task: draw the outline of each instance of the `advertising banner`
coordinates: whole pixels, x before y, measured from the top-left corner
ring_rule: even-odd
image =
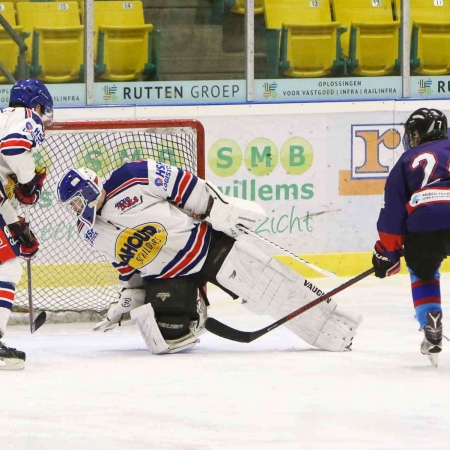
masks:
[[[426,76],[427,77],[420,76],[411,77],[410,85],[411,87],[411,97],[421,99],[433,99],[448,98],[450,94],[450,78],[447,76],[432,76],[434,77]]]
[[[339,114],[287,115],[236,117],[222,117],[219,128],[217,118],[206,117],[202,118],[206,131],[206,152],[207,178],[212,181],[226,194],[255,201],[262,205],[270,217],[258,227],[258,233],[275,241],[293,253],[330,253],[371,251],[376,237],[376,223],[382,199],[384,184],[390,170],[403,151],[401,142],[402,132],[401,121],[394,121],[392,111],[368,113],[362,122],[360,113]]]
[[[402,81],[400,76],[391,76],[387,77],[375,77],[313,78],[277,79],[255,80],[255,100],[261,102],[292,101],[301,101],[346,100],[352,99],[356,100],[369,99],[393,99],[402,97]]]

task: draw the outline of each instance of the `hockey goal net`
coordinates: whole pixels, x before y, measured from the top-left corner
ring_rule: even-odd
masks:
[[[136,120],[132,121],[98,121],[57,123],[48,128],[46,141],[35,158],[36,166],[47,166],[47,176],[39,204],[31,208],[31,226],[40,243],[40,249],[36,257],[25,270],[16,297],[14,311],[24,312],[28,310],[30,290],[32,297],[34,309],[52,312],[92,312],[103,313],[117,296],[119,289],[117,272],[106,260],[79,237],[74,218],[57,203],[56,187],[60,178],[68,169],[84,166],[93,169],[103,180],[126,160],[153,159],[188,170],[204,178],[204,130],[202,124],[195,120]]]

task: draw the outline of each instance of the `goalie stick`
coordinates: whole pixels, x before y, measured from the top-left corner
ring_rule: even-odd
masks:
[[[256,331],[241,331],[233,328],[211,317],[206,318],[205,328],[212,333],[226,339],[244,343],[249,343],[277,328],[287,322],[340,292],[371,274],[374,273],[375,269],[371,268],[351,279],[327,293],[308,303],[284,317],[280,319],[268,326]]]
[[[302,264],[307,266],[319,273],[325,276],[330,277],[336,278],[337,277],[336,273],[321,268],[305,260],[297,255],[266,239],[260,235],[250,230],[246,227],[241,224],[237,224],[236,228],[245,233],[255,237],[261,240],[282,251],[296,260]]]
[[[32,292],[31,265],[31,261],[27,258],[27,276],[28,294],[29,312],[29,316],[30,330],[32,334],[40,328],[46,321],[46,312],[42,311],[34,321],[34,313]],[[30,212],[28,206],[24,206],[24,215],[25,223],[29,233],[30,217]]]

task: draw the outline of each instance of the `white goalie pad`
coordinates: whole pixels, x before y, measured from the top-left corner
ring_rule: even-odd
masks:
[[[225,287],[246,300],[245,306],[254,312],[261,314],[267,314],[278,320],[319,297],[324,293],[318,287],[261,250],[250,235],[240,235],[217,275],[218,282]],[[329,351],[341,351],[349,347],[358,327],[362,321],[362,316],[346,307],[339,305],[332,299],[328,299],[289,321],[284,325],[294,333],[311,345]]]
[[[149,304],[146,304],[131,311],[130,316],[137,324],[141,334],[149,350],[154,354],[177,353],[193,347],[195,345],[200,342],[197,335],[204,331],[204,325],[206,317],[201,316],[199,321],[191,322],[189,327],[190,331],[187,335],[175,340],[164,340],[160,330],[155,319],[153,307]],[[206,313],[206,305],[205,307],[205,315]]]
[[[235,226],[240,224],[252,231],[256,229],[261,220],[267,217],[267,214],[259,204],[250,201],[228,196],[220,192],[218,188],[208,181],[206,184],[208,192],[214,200],[213,204],[208,216],[205,220],[209,222],[215,230],[223,232],[229,236],[235,237],[243,233]]]

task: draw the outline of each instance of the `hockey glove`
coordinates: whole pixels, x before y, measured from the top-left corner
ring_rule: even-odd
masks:
[[[25,184],[17,183],[15,190],[15,195],[18,201],[23,204],[28,205],[32,205],[38,202],[42,189],[43,184],[46,177],[46,167],[42,168],[36,168],[36,174],[33,179],[29,182]]]
[[[111,303],[110,307],[105,318],[94,326],[93,330],[96,331],[103,329],[104,332],[112,330],[118,323],[119,327],[125,314],[138,307],[144,305],[145,301],[145,289],[123,289],[119,296],[118,301]]]
[[[27,223],[23,217],[19,217],[19,221],[8,225],[8,227],[11,233],[12,237],[18,241],[19,247],[20,257],[27,260],[33,259],[37,252],[39,247],[39,243],[37,239],[29,227],[29,223]]]
[[[375,245],[373,254],[372,259],[372,263],[375,270],[375,276],[379,278],[384,278],[388,276],[394,275],[400,271],[400,259],[396,262],[392,262],[386,255],[387,251],[381,242],[377,241]]]

